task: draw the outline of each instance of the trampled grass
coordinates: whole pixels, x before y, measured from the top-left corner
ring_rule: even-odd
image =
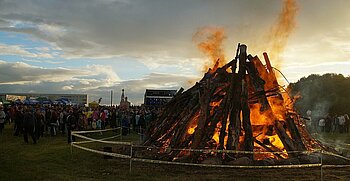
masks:
[[[154,164],[135,162],[132,163],[132,173],[129,172],[129,159],[103,159],[103,156],[74,148],[71,150],[70,144],[68,144],[66,136],[58,135],[54,137],[47,136],[39,139],[38,143],[34,145],[30,140],[30,144],[24,144],[23,137],[13,136],[12,126],[6,125],[4,132],[0,137],[0,180],[101,180],[320,180],[320,172],[319,168],[290,169],[230,169],[208,168]],[[350,178],[348,174],[350,170],[341,168],[334,172],[334,170],[324,170],[325,178],[333,179],[334,178]],[[340,139],[350,144],[349,135],[343,135],[335,135],[329,136],[325,135],[329,140]],[[106,132],[101,135],[99,133],[89,134],[89,137],[99,138],[111,136],[116,133],[110,132]],[[122,141],[128,141],[139,142],[139,137],[136,133],[129,136],[123,137]],[[88,143],[87,147],[102,150],[105,145],[93,143]]]

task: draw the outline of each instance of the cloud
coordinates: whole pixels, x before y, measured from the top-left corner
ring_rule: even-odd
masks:
[[[44,82],[48,82],[57,83],[64,82],[72,80],[77,81],[88,79],[92,79],[89,81],[95,83],[91,86],[109,86],[116,83],[120,80],[117,74],[108,67],[97,65],[88,66],[74,69],[60,68],[51,68],[53,69],[39,67],[30,65],[22,62],[10,63],[4,61],[0,61],[0,84],[6,85],[9,84],[15,85],[16,84],[30,84]],[[92,76],[94,78],[88,78]]]
[[[171,57],[199,58],[196,47],[191,40],[193,34],[197,28],[207,25],[224,26],[230,30],[242,21],[254,19],[249,11],[253,7],[257,17],[264,15],[265,21],[272,21],[273,13],[267,14],[271,9],[280,7],[273,5],[267,5],[258,0],[253,0],[249,2],[231,1],[221,1],[219,7],[217,2],[196,0],[190,2],[185,0],[169,1],[155,0],[151,2],[140,0],[135,1],[125,0],[107,0],[101,1],[89,0],[65,1],[54,0],[39,3],[34,0],[25,1],[15,0],[2,2],[0,9],[0,18],[10,22],[16,22],[18,26],[2,26],[0,31],[5,31],[29,34],[34,37],[48,42],[62,49],[61,57],[66,58],[108,58],[123,55],[135,57],[151,57],[160,52],[164,52]],[[151,66],[169,64],[160,59],[150,58],[146,59]],[[259,21],[256,26],[263,25]],[[180,61],[175,64],[181,65]],[[236,13],[242,15],[237,17]]]
[[[32,66],[28,64],[20,62],[14,63],[8,63],[4,61],[0,61],[0,88],[1,92],[25,92],[48,93],[87,93],[92,101],[101,97],[103,98],[102,103],[109,104],[109,99],[110,91],[113,90],[115,95],[115,103],[119,102],[119,98],[121,89],[125,89],[130,101],[134,104],[139,104],[143,103],[143,95],[146,89],[178,89],[181,87],[188,88],[192,86],[189,80],[199,80],[199,77],[189,76],[185,75],[169,74],[151,73],[139,79],[122,81],[118,79],[117,73],[113,72],[110,68],[99,65],[88,66],[77,69],[65,69],[61,68],[49,69]]]
[[[89,100],[96,100],[100,97],[102,97],[102,103],[109,104],[110,96],[109,92],[112,90],[114,91],[114,103],[119,104],[121,92],[121,89],[125,89],[125,93],[129,100],[135,105],[139,105],[143,103],[144,95],[146,89],[162,89],[177,90],[181,87],[187,89],[194,85],[190,80],[199,80],[199,77],[182,75],[171,74],[167,74],[151,73],[138,80],[129,80],[123,81],[118,84],[114,86],[108,87],[101,87],[98,89],[88,91],[90,97]]]
[[[70,86],[64,86],[63,85],[62,90],[71,90],[75,87],[72,85],[68,85]]]
[[[31,59],[25,59],[24,57],[23,61],[26,62],[30,62],[41,63],[56,64],[61,64],[65,62],[62,61],[57,61],[49,60],[45,60]]]
[[[109,91],[114,89],[116,96],[124,86],[132,101],[134,96],[136,104],[141,102],[144,89],[149,88],[177,88],[188,84],[187,80],[198,80],[198,77],[181,75],[196,75],[195,71],[201,67],[204,59],[192,41],[192,36],[199,26],[218,26],[223,27],[227,33],[227,41],[222,44],[228,59],[234,57],[236,42],[247,43],[249,53],[253,52],[255,44],[259,38],[275,20],[280,10],[282,1],[274,0],[269,3],[259,0],[240,1],[224,0],[219,2],[213,1],[193,0],[189,1],[183,0],[172,1],[156,0],[149,1],[141,0],[77,0],[73,1],[51,0],[47,1],[27,0],[0,0],[0,31],[28,35],[33,40],[43,40],[50,45],[50,49],[28,49],[20,45],[12,45],[0,44],[0,54],[25,56],[24,62],[12,63],[0,62],[0,82],[1,90],[14,91],[44,91],[57,92],[62,91],[91,93],[91,97],[103,97],[103,101],[108,99]],[[337,70],[327,68],[326,64],[319,69],[313,67],[288,69],[292,65],[300,64],[306,66],[314,64],[329,62],[341,62],[349,60],[349,31],[345,29],[349,21],[348,1],[335,0],[331,1],[323,0],[316,3],[311,1],[300,1],[300,14],[295,34],[291,37],[283,55],[284,63],[282,67],[294,78],[316,71]],[[99,60],[108,58],[128,61],[132,59],[143,63],[150,71],[146,71],[148,75],[134,80],[121,80],[118,73],[109,66],[99,65]],[[65,62],[59,65],[73,65],[69,68],[49,68],[32,66],[28,64],[35,61],[51,64]],[[74,59],[85,61],[90,65],[77,65]],[[124,72],[134,73],[133,67],[125,67]],[[58,57],[64,60],[50,61],[51,57]],[[166,74],[148,73],[151,72],[169,72]],[[124,66],[123,62],[117,65]],[[260,57],[262,52],[257,52]]]
[[[34,53],[27,51],[26,49],[19,45],[8,45],[0,43],[0,55],[17,55],[25,57],[38,58],[52,58],[52,56],[51,54],[42,52]]]

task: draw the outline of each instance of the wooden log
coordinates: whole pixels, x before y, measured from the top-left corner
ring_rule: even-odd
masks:
[[[303,142],[300,134],[299,131],[294,122],[294,119],[289,116],[287,116],[286,120],[286,124],[289,131],[293,140],[294,140],[294,145],[296,145],[297,150],[300,151],[305,151],[306,149],[306,148]]]
[[[188,125],[190,121],[194,118],[199,111],[199,105],[197,105],[191,110],[189,110],[189,113],[181,119],[181,121],[180,125],[176,130],[176,132],[171,141],[170,146],[173,147],[178,147],[176,146],[184,140],[187,134]]]
[[[294,145],[293,141],[288,135],[283,127],[283,125],[279,122],[281,121],[276,120],[274,126],[274,128],[276,132],[283,144],[288,154],[288,155],[293,156],[297,155],[294,153],[289,153],[292,151],[297,151],[296,147]]]
[[[276,86],[278,86],[278,84],[275,73],[274,72],[273,67],[272,67],[267,53],[265,51],[263,54],[266,64],[267,70],[269,71],[268,76],[269,74],[269,79],[273,81],[273,85]]]
[[[180,130],[186,130],[187,128],[188,123],[191,119],[189,118],[198,111],[198,109],[199,105],[197,104],[198,100],[199,99],[192,99],[190,103],[187,104],[187,108],[189,109],[183,109],[183,110],[179,115],[178,117],[174,118],[176,123],[172,123],[173,126],[169,128],[171,129],[162,130],[163,132],[167,132],[167,135],[162,139],[165,140],[169,140],[167,139],[173,140],[170,142],[170,146],[173,146],[177,144],[175,143],[182,140],[174,138]]]
[[[207,82],[203,89],[202,95],[200,95],[200,115],[198,123],[194,133],[194,139],[192,144],[192,148],[198,148],[199,144],[204,132],[203,131],[206,124],[207,120],[210,116],[209,108],[209,104],[211,99],[210,88],[210,80],[207,80]]]
[[[265,83],[265,81],[260,77],[256,67],[254,66],[257,65],[261,65],[261,63],[260,61],[257,57],[253,57],[250,55],[249,54],[248,58],[250,62],[246,63],[247,70],[251,79],[251,81],[255,90],[255,94],[259,95],[258,99],[261,105],[260,111],[263,112],[267,110],[271,109],[267,99],[264,87]],[[253,63],[254,61],[255,63],[255,64]],[[260,62],[260,63],[256,63],[259,62]]]
[[[247,48],[246,45],[240,45],[239,48],[239,68],[237,78],[232,78],[231,85],[232,83],[232,87],[230,91],[232,91],[232,101],[230,105],[230,109],[229,118],[230,123],[228,133],[227,149],[231,149],[238,150],[239,138],[241,131],[241,122],[240,118],[241,104],[242,80],[244,77],[246,73]]]
[[[244,146],[243,146],[245,151],[253,151],[253,134],[250,119],[250,109],[248,103],[248,92],[247,83],[244,78],[243,80],[242,78],[242,97],[241,101],[242,115],[243,121],[244,137]],[[246,156],[252,160],[253,160],[253,154],[249,154]]]
[[[269,152],[273,152],[273,154],[280,159],[284,159],[283,158],[280,154],[276,153],[274,153],[276,151],[266,146],[265,144],[254,138],[254,142],[261,146],[262,147],[267,151]]]
[[[165,135],[167,131],[173,127],[179,119],[179,117],[187,112],[187,110],[191,110],[193,107],[193,105],[188,103],[191,101],[195,101],[198,100],[198,96],[192,96],[184,95],[189,99],[183,100],[183,102],[180,102],[180,100],[173,102],[175,103],[171,106],[167,107],[167,109],[163,110],[163,114],[156,120],[152,123],[153,130],[150,130],[150,134],[149,138],[150,139],[145,142],[146,145],[152,143],[160,138],[166,138],[167,136]]]

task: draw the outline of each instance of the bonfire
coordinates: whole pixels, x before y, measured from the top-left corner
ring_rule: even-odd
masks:
[[[320,154],[315,153],[319,150],[335,153],[334,149],[324,146],[309,134],[302,119],[293,108],[293,98],[288,96],[288,92],[278,84],[275,71],[271,64],[267,53],[263,54],[265,66],[257,56],[247,55],[247,45],[239,44],[237,50],[235,59],[220,67],[218,63],[208,70],[204,77],[191,88],[186,91],[180,89],[173,99],[166,105],[156,121],[151,123],[148,138],[143,145],[160,148],[154,156],[164,160],[173,161],[183,161],[197,163],[205,163],[209,160],[214,160],[220,164],[228,164],[235,161],[244,159],[250,164],[256,164],[268,160],[274,164],[285,162],[311,163],[320,161]],[[347,161],[337,157],[331,158],[338,163],[347,163]],[[192,150],[204,150],[202,151],[190,151]],[[314,152],[314,156],[309,154]]]

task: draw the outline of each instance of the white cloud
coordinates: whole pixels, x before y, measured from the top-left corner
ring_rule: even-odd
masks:
[[[70,86],[64,86],[63,85],[62,90],[71,90],[75,87],[72,85],[68,85]]]
[[[111,68],[99,65],[88,66],[77,69],[64,69],[60,68],[52,69],[48,69],[37,67],[24,63],[10,63],[0,60],[0,88],[1,92],[25,92],[48,93],[60,93],[64,92],[69,93],[87,93],[89,96],[89,100],[96,100],[101,97],[103,98],[102,103],[109,104],[109,99],[110,91],[113,90],[115,94],[115,103],[119,102],[120,90],[124,88],[129,99],[134,104],[139,104],[143,103],[143,95],[145,90],[150,88],[159,89],[178,89],[181,87],[188,88],[192,86],[193,84],[192,80],[199,80],[199,77],[171,74],[166,74],[152,73],[139,79],[122,81],[118,79],[117,73],[113,72]]]
[[[41,82],[54,82],[58,83],[72,80],[77,81],[83,80],[86,81],[86,78],[92,76],[96,78],[88,81],[90,82],[94,82],[94,84],[87,84],[95,87],[102,86],[110,86],[119,82],[120,80],[117,74],[111,70],[111,68],[100,66],[98,65],[82,67],[74,69],[61,68],[57,68],[51,69],[34,66],[28,64],[23,62],[9,63],[4,61],[0,61],[0,84],[27,84]]]
[[[16,55],[25,57],[38,58],[52,58],[52,55],[51,55],[47,53],[43,53],[41,52],[37,53],[33,53],[26,50],[26,49],[19,45],[11,45],[1,44],[0,42],[0,55]]]

